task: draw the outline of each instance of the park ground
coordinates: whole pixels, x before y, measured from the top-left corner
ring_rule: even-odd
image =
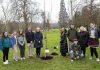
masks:
[[[53,47],[56,46],[58,46],[58,49],[54,51],[57,51],[55,52],[59,53],[59,55],[55,56],[54,56],[52,60],[42,60],[38,58],[36,58],[35,53],[35,48],[34,51],[34,57],[30,59],[28,58],[27,53],[27,44],[26,47],[26,60],[22,61],[15,62],[13,59],[13,51],[14,50],[10,49],[9,58],[9,65],[3,65],[2,62],[2,53],[0,50],[0,70],[100,70],[100,62],[96,62],[95,57],[93,60],[89,60],[90,55],[89,50],[89,48],[87,48],[86,58],[74,61],[75,62],[70,62],[70,60],[69,56],[65,57],[63,57],[61,56],[59,51],[59,46],[60,34],[59,30],[58,30],[54,29],[56,30],[51,30],[48,32],[47,33],[47,44],[51,54],[54,50]],[[41,56],[45,55],[44,54],[44,48],[43,46]],[[100,49],[98,49],[99,55],[100,57]]]

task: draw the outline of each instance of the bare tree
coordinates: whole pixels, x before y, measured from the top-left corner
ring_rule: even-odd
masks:
[[[7,27],[8,22],[10,19],[10,3],[8,1],[8,4],[7,2],[5,7],[3,4],[3,0],[0,0],[1,4],[1,6],[4,18],[3,16],[4,20],[5,28],[6,31],[8,31],[8,25]]]
[[[12,11],[13,15],[16,15],[12,17],[18,20],[16,21],[20,21],[18,22],[23,21],[24,21],[26,29],[29,25],[30,19],[32,20],[32,17],[38,13],[37,10],[37,3],[32,1],[33,0],[12,0]]]

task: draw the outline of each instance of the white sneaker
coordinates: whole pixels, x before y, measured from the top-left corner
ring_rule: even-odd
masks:
[[[4,66],[5,65],[9,64],[7,62],[3,62]]]
[[[90,57],[89,59],[92,60],[94,58]]]
[[[75,61],[71,59],[71,62]]]
[[[100,61],[99,58],[96,58],[96,61],[99,62]]]
[[[23,57],[23,60],[25,60],[25,57]]]
[[[8,64],[8,60],[6,60],[7,65]]]
[[[23,60],[23,58],[19,58],[22,60]]]

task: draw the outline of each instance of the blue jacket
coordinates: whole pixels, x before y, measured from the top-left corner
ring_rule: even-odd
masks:
[[[8,37],[3,37],[2,40],[2,44],[3,48],[10,48],[11,46],[11,39]]]
[[[11,47],[12,47],[16,44],[16,40],[14,36],[11,36]]]
[[[35,33],[34,34],[34,47],[37,48],[41,48],[43,46],[42,42],[43,36],[41,32],[37,32]]]
[[[0,50],[4,49],[3,48],[2,43],[2,39],[0,39]]]

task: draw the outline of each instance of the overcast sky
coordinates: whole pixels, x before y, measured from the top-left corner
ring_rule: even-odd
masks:
[[[59,13],[60,7],[60,1],[62,0],[45,0],[45,6],[46,12],[48,12],[51,17],[52,23],[54,22],[58,22]],[[68,13],[70,17],[70,4],[69,0],[65,0],[66,10]],[[39,7],[40,9],[44,10],[44,0],[32,0],[38,2],[40,4]],[[9,0],[3,0],[4,2],[2,3],[6,6]],[[83,0],[78,0],[74,3],[76,4],[80,2],[81,1]],[[2,16],[3,12],[2,14],[2,9],[0,9],[0,14],[1,12],[0,16]],[[100,3],[100,0],[94,0],[97,2],[95,3]],[[75,0],[73,0],[73,1],[74,1]],[[86,0],[84,0],[84,1],[85,1]],[[51,7],[51,5],[52,5],[52,6]]]

